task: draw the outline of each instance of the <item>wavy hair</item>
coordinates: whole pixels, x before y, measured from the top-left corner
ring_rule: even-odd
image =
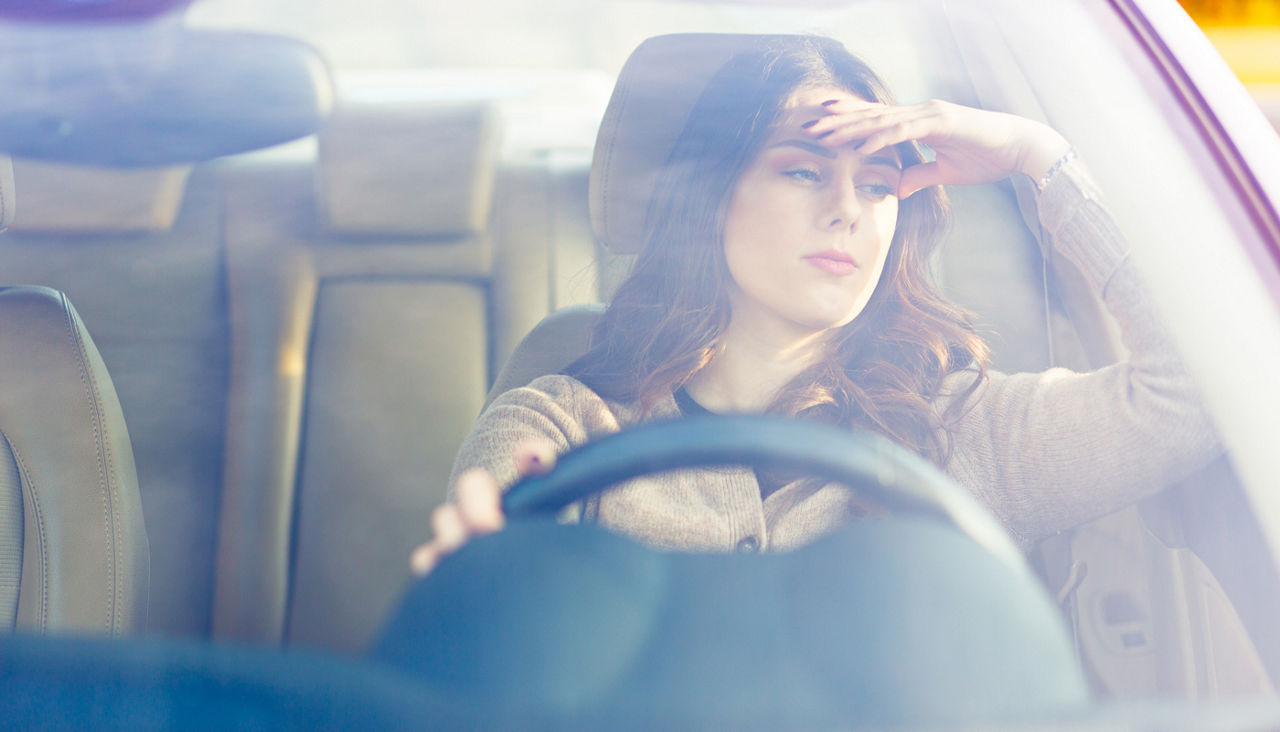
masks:
[[[892,103],[892,97],[881,80],[838,42],[819,36],[768,37],[757,49],[734,56],[713,78],[697,101],[659,179],[647,213],[644,248],[598,324],[589,351],[565,370],[608,400],[637,405],[646,414],[716,357],[731,317],[728,289],[732,281],[723,252],[726,213],[739,177],[758,154],[797,88],[837,86],[868,101]],[[942,465],[951,457],[950,427],[967,397],[985,378],[989,352],[971,324],[969,314],[943,297],[933,282],[927,262],[949,217],[944,191],[933,186],[901,202],[896,230],[881,278],[864,310],[829,341],[827,356],[792,379],[777,395],[768,412],[875,431]],[[968,368],[973,375],[956,394],[942,394],[946,376]],[[912,142],[896,146],[905,167],[925,161],[919,147]],[[937,405],[945,396],[955,397],[942,412]]]

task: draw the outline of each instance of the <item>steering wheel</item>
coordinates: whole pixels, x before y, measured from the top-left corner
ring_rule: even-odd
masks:
[[[777,417],[711,416],[652,423],[591,442],[560,457],[553,471],[516,483],[502,499],[509,521],[505,530],[474,538],[412,588],[376,646],[376,657],[462,699],[553,715],[542,726],[559,728],[566,719],[586,728],[641,727],[844,727],[853,719],[875,728],[967,724],[978,727],[1084,707],[1089,693],[1056,609],[1007,535],[974,499],[926,461],[880,437]],[[657,551],[596,525],[563,526],[545,519],[558,509],[615,483],[656,471],[725,465],[792,470],[846,485],[885,505],[891,515],[852,524],[788,553],[753,555]]]
[[[645,424],[593,441],[562,455],[550,473],[522,478],[503,495],[502,508],[509,517],[551,514],[612,484],[653,473],[683,468],[734,465],[799,471],[857,489],[893,512],[934,518],[954,526],[995,556],[1020,568],[1026,562],[1005,531],[969,493],[924,459],[876,434],[851,432],[816,423],[770,416],[714,416],[693,417]]]

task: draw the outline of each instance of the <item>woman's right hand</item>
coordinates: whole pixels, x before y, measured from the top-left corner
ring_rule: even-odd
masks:
[[[1021,171],[1037,182],[1070,150],[1070,145],[1063,136],[1045,124],[1022,117],[935,100],[913,105],[899,106],[864,101],[846,93],[823,104],[823,116],[809,122],[803,131],[822,145],[836,148],[854,143],[860,155],[869,156],[884,148],[908,141],[920,142],[934,149],[935,161],[910,166],[902,173],[898,193],[901,200],[924,188],[937,185],[989,183]]]
[[[441,559],[459,548],[474,536],[495,532],[505,525],[505,517],[501,510],[501,491],[495,477],[484,468],[471,468],[460,474],[454,486],[454,500],[443,503],[434,509],[430,521],[434,538],[414,549],[410,558],[411,568],[415,575],[423,576],[432,571]],[[556,453],[546,443],[525,443],[517,448],[514,455],[518,475],[522,477],[545,473],[553,467]]]

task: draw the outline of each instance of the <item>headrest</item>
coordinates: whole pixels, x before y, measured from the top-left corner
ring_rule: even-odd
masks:
[[[0,151],[17,157],[71,164],[122,167],[155,167],[197,162],[274,145],[314,133],[333,102],[329,71],[312,47],[288,38],[248,33],[193,30],[158,21],[146,23],[63,25],[0,25]]]
[[[165,231],[172,226],[182,202],[191,166],[126,169],[57,164],[18,159],[13,161],[13,181],[21,190],[21,204],[14,213],[10,229],[14,232],[83,233],[115,233]]]
[[[594,233],[613,253],[636,254],[642,249],[644,221],[657,179],[699,96],[714,74],[736,54],[777,40],[783,36],[735,34],[678,34],[653,37],[643,42],[630,56],[620,73],[598,132],[590,178],[590,213]]]
[[[14,215],[15,207],[14,179],[11,161],[6,157],[0,155],[0,232],[5,231],[11,223]]]
[[[476,101],[407,101],[372,96],[342,99],[319,134],[317,193],[323,225],[335,233],[358,235],[449,236],[470,234],[484,229],[490,209],[499,143],[497,117],[491,103]]]

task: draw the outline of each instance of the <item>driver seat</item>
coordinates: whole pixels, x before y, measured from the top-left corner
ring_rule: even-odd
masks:
[[[80,317],[62,292],[42,287],[0,287],[0,632],[124,634],[145,628],[149,596],[149,553],[133,456],[121,408],[107,370]],[[13,215],[13,179],[9,159],[0,157],[0,232]]]

